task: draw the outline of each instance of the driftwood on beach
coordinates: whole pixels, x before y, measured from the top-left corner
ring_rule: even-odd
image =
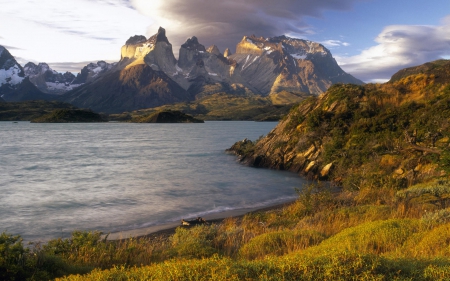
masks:
[[[184,226],[190,226],[204,224],[208,223],[206,221],[206,220],[201,217],[199,217],[196,219],[187,221],[183,219],[181,221],[181,225]]]

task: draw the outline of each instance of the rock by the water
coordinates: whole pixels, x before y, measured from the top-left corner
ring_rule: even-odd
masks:
[[[162,112],[157,112],[146,116],[134,118],[131,122],[140,123],[204,123],[204,121],[183,113],[179,111],[160,111]]]

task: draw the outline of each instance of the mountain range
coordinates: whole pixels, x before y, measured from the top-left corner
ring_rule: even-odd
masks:
[[[363,84],[361,81],[346,73],[339,67],[328,49],[316,42],[283,36],[268,38],[246,36],[237,44],[235,55],[228,49],[222,54],[216,46],[204,47],[195,36],[188,39],[180,48],[178,59],[174,55],[171,44],[166,36],[165,29],[159,28],[158,32],[149,38],[139,35],[130,37],[121,49],[121,60],[113,65],[103,61],[86,65],[77,76],[69,72],[59,73],[53,70],[45,63],[36,64],[28,63],[22,68],[3,46],[0,50],[0,96],[7,101],[16,101],[30,99],[54,99],[71,103],[76,106],[107,113],[116,113],[194,100],[201,97],[221,92],[236,94],[243,93],[262,96],[284,92],[318,95],[327,90],[332,84],[339,83]],[[24,82],[30,94],[22,94]]]

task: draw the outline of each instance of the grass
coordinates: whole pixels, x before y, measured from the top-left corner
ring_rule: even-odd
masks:
[[[29,280],[46,280],[54,278],[58,280],[447,280],[450,269],[450,227],[448,208],[438,208],[433,212],[425,211],[420,203],[408,203],[405,208],[405,201],[396,197],[396,193],[390,193],[393,198],[376,204],[367,204],[365,200],[361,200],[361,192],[340,191],[336,193],[323,187],[307,186],[299,194],[298,200],[285,207],[264,212],[251,213],[239,218],[229,218],[219,224],[198,226],[190,228],[177,228],[174,234],[169,236],[134,238],[117,241],[108,241],[98,232],[74,232],[70,239],[56,239],[43,244],[37,244],[29,249],[21,244],[20,237],[3,234],[0,243],[0,250],[5,258],[0,264],[15,271],[9,271],[12,277],[21,276]]]

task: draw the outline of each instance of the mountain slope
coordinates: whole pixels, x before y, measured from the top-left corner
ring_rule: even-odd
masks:
[[[25,73],[22,67],[9,52],[6,48],[0,45],[0,97],[4,100],[9,102],[12,101],[39,100],[50,100],[52,97],[45,94],[38,89],[29,79],[25,77]]]
[[[170,78],[163,70],[170,71],[172,68],[175,72],[175,65],[176,61],[172,52],[171,46],[165,35],[165,30],[160,28],[157,34],[147,40],[144,36],[135,36],[130,38],[122,48],[121,53],[121,60],[105,74],[95,80],[65,94],[61,98],[62,101],[68,102],[83,108],[89,108],[98,112],[113,113],[117,113],[145,108],[160,106],[160,105],[192,100],[193,98],[189,93]]]
[[[423,181],[436,176],[447,175],[450,171],[450,80],[441,81],[435,73],[409,75],[399,80],[381,85],[368,84],[364,86],[350,85],[334,85],[322,96],[308,99],[293,108],[288,116],[271,132],[256,144],[246,140],[235,144],[230,150],[238,154],[243,162],[256,167],[265,167],[292,171],[314,178],[322,178],[331,180],[351,189],[360,188],[364,186],[377,187],[388,186],[401,187]],[[446,71],[450,71],[450,63],[442,67]]]
[[[89,108],[97,112],[116,113],[144,108],[155,107],[164,104],[184,101],[188,99],[187,92],[179,86],[163,73],[154,70],[149,66],[145,64],[139,64],[125,69],[107,74],[95,81],[87,84],[67,93],[61,97],[63,101],[68,102],[82,108]]]

